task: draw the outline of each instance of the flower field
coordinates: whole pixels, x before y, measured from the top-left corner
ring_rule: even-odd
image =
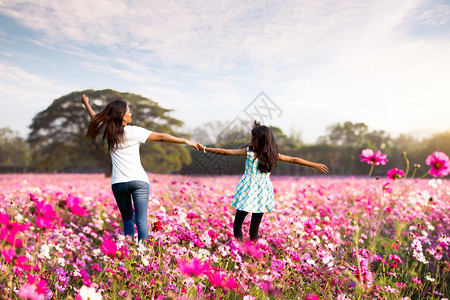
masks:
[[[232,236],[233,209],[230,204],[239,176],[213,177],[190,177],[149,174],[150,182],[149,220],[150,241],[143,244],[127,241],[122,234],[121,219],[110,188],[110,179],[98,174],[2,174],[0,178],[0,299],[265,299],[270,298],[295,299],[442,299],[450,297],[450,184],[449,180],[435,179],[343,178],[329,176],[305,177],[272,177],[276,201],[275,210],[264,215],[260,229],[260,238],[257,243],[238,243]],[[244,239],[248,240],[249,215],[244,223]]]

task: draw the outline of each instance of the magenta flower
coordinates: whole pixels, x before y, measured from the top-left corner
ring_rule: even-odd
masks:
[[[39,279],[39,276],[37,275],[33,275],[28,273],[27,276],[27,283],[30,284],[34,285],[36,288],[36,293],[40,294],[44,294],[46,293],[48,289],[46,288],[47,282],[46,280]]]
[[[15,266],[23,270],[28,271],[32,268],[31,267],[30,265],[25,265],[25,263],[29,260],[24,256],[17,256],[15,250],[11,248],[7,249],[3,248],[5,249],[1,249],[1,254],[6,262]]]
[[[70,194],[69,193],[66,200],[66,204],[70,212],[76,215],[80,216],[84,216],[87,212],[87,211],[84,207],[80,206],[81,202],[81,199]]]
[[[45,299],[45,293],[46,295],[48,289],[46,288],[47,282],[46,280],[39,280],[38,275],[27,274],[27,282],[21,286],[20,291],[19,289],[18,295],[20,298],[34,300],[41,300]]]
[[[112,239],[105,236],[103,236],[103,243],[99,248],[104,254],[113,258],[116,256],[116,251],[117,253],[118,249],[116,242]]]
[[[431,166],[431,168],[428,173],[434,177],[442,177],[447,176],[450,172],[450,159],[445,153],[437,151],[427,157],[426,162],[427,165]]]
[[[317,295],[313,294],[308,295],[305,299],[306,300],[320,300],[320,299]]]
[[[258,260],[259,259],[261,258],[263,254],[258,248],[257,244],[254,243],[250,241],[246,241],[243,245],[242,249],[245,254]]]
[[[106,237],[108,236],[103,236],[103,243],[99,248],[104,254],[112,258],[117,257],[115,258],[121,259],[125,257],[128,257],[128,250],[126,246],[124,245],[119,249],[116,242],[111,238]]]
[[[267,282],[261,282],[259,285],[259,286],[266,294],[270,296],[277,297],[280,295],[280,291],[272,286],[271,283]]]
[[[36,201],[36,213],[35,211],[36,216],[35,225],[39,228],[45,228],[50,229],[54,227],[55,225],[55,221],[58,217],[52,206],[53,205],[47,204],[46,205],[44,201]]]
[[[36,294],[36,286],[29,284],[23,284],[20,289],[18,293],[18,296],[22,299],[37,300],[41,300],[45,299],[45,296],[43,295]]]
[[[393,190],[389,182],[387,182],[383,185],[383,189],[386,193],[390,194],[394,191]]]
[[[8,214],[4,214],[0,213],[0,241],[5,241],[11,245],[17,248],[22,248],[23,246],[22,240],[18,238],[16,238],[17,233],[25,231],[27,228],[27,226],[19,224],[14,222],[10,222]]]
[[[394,168],[387,171],[387,174],[390,179],[395,180],[405,176],[405,174],[403,170],[396,168]]]
[[[403,264],[403,260],[397,255],[390,254],[389,256],[389,260],[390,260],[396,263]]]
[[[209,264],[208,263],[204,263],[198,259],[195,258],[190,261],[181,261],[179,264],[179,268],[182,273],[191,277],[198,277],[209,272],[210,268]]]
[[[237,289],[238,285],[238,284],[235,278],[231,277],[227,279],[225,279],[226,275],[224,272],[217,272],[213,274],[210,274],[208,278],[211,285],[212,285],[218,288],[222,288],[224,290],[233,290]]]
[[[387,161],[387,156],[386,154],[382,154],[380,150],[374,153],[372,149],[367,148],[367,149],[362,150],[362,153],[360,154],[361,162],[366,162],[369,164],[378,165],[383,164],[381,165],[385,165]]]
[[[231,277],[227,280],[226,281],[224,285],[224,288],[227,290],[236,290],[238,286],[237,280],[233,277]]]

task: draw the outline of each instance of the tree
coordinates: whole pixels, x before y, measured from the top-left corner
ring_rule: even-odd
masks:
[[[14,131],[9,128],[0,128],[0,166],[2,170],[7,171],[15,171],[26,168],[30,162],[30,158],[29,149],[28,145],[22,137],[20,137],[18,133]]]
[[[62,172],[85,171],[102,171],[107,175],[111,175],[111,162],[105,146],[100,136],[95,142],[85,137],[90,119],[80,101],[82,93],[87,94],[91,100],[91,105],[95,112],[100,112],[108,102],[118,97],[126,99],[133,114],[132,124],[146,128],[150,130],[183,136],[183,134],[174,132],[173,128],[181,126],[182,122],[167,115],[171,110],[163,108],[150,99],[131,93],[122,93],[108,89],[99,91],[89,90],[72,92],[53,101],[49,107],[35,116],[30,126],[31,130],[28,139],[32,152],[33,162],[37,171],[58,171]],[[188,150],[182,145],[154,143],[148,142],[141,147],[141,159],[145,169],[157,173],[168,173],[180,169],[183,164],[188,164],[191,160]]]
[[[326,136],[319,137],[319,142],[326,144],[339,145],[358,146],[362,144],[366,135],[368,131],[368,126],[363,123],[353,123],[349,121],[342,124],[340,123],[333,124],[327,127],[327,131],[330,133]]]

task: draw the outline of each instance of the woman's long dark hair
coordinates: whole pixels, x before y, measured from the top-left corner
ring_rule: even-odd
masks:
[[[95,138],[102,130],[103,132],[102,140],[105,141],[106,140],[108,148],[112,150],[116,150],[118,146],[123,142],[124,134],[124,130],[123,119],[127,110],[127,102],[123,99],[117,98],[112,101],[99,113],[91,120],[86,136],[88,137]]]
[[[277,165],[276,164],[278,156],[278,148],[274,137],[271,131],[267,126],[261,125],[255,121],[253,128],[251,132],[252,136],[250,147],[250,149],[254,151],[259,161],[258,167],[259,171],[264,172],[271,172],[272,168]]]

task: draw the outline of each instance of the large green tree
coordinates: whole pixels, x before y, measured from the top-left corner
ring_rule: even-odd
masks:
[[[182,136],[186,136],[174,130],[182,125],[181,121],[169,116],[171,110],[163,108],[154,101],[136,94],[118,92],[107,88],[107,90],[89,90],[72,92],[57,99],[46,109],[38,113],[34,118],[30,126],[31,130],[28,139],[32,152],[33,164],[37,171],[46,172],[50,171],[69,172],[90,172],[103,171],[107,175],[111,175],[111,162],[105,146],[100,137],[94,141],[85,137],[90,119],[80,100],[83,93],[88,95],[94,111],[99,112],[112,100],[118,97],[127,100],[132,116],[132,125],[140,126],[156,132],[162,132]],[[181,145],[152,142],[148,142],[141,146],[141,158],[144,168],[148,171],[158,173],[169,173],[180,169],[183,164],[188,164],[192,161],[188,150]]]

